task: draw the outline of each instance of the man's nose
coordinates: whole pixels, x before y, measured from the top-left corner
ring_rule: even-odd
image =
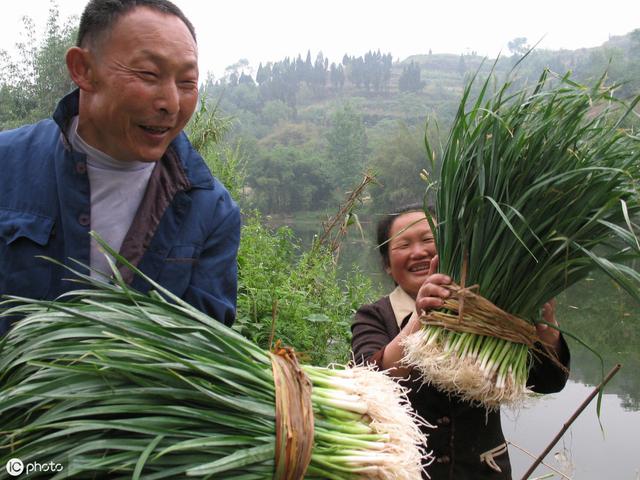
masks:
[[[178,87],[173,80],[167,80],[161,84],[155,100],[155,109],[174,116],[179,110],[179,94]]]

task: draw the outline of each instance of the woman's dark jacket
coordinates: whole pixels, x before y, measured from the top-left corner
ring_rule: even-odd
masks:
[[[429,385],[422,385],[413,377],[406,384],[410,389],[409,398],[416,412],[436,428],[423,428],[428,437],[428,450],[432,450],[435,460],[426,469],[432,480],[460,480],[511,479],[511,469],[507,450],[493,458],[502,472],[494,470],[481,460],[480,455],[505,443],[499,411],[488,412],[484,407],[475,406],[441,392]],[[357,311],[352,328],[352,347],[356,363],[369,363],[378,365],[381,361],[385,346],[400,332],[389,298],[385,296],[373,304],[364,305]],[[562,338],[562,350],[559,360],[568,370],[563,370],[548,360],[536,360],[530,373],[528,385],[537,393],[550,393],[560,391],[567,381],[570,356],[566,343]],[[410,314],[402,321],[402,328],[408,321]]]

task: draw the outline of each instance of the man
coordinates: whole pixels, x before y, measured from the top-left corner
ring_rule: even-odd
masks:
[[[221,184],[210,173],[200,156],[194,151],[182,130],[194,111],[198,100],[197,45],[193,26],[177,7],[166,0],[91,0],[81,17],[77,45],[66,53],[67,68],[78,89],[62,99],[51,119],[0,134],[0,294],[50,300],[75,287],[67,270],[39,257],[48,256],[77,268],[70,258],[91,266],[91,276],[109,273],[108,262],[88,233],[92,229],[144,273],[197,308],[230,326],[234,319],[237,282],[236,260],[240,227],[239,209]],[[150,287],[124,269],[123,276],[136,290],[145,291]],[[0,318],[0,336],[9,329],[9,320]]]

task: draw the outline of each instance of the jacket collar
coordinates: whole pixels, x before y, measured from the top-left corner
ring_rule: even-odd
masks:
[[[190,188],[214,189],[214,183],[212,175],[202,158],[193,148],[184,132],[181,132],[170,144],[169,149],[172,149],[175,155],[167,155],[166,153],[164,157],[177,158],[182,169],[187,177]],[[74,116],[78,115],[79,111],[79,98],[80,90],[76,89],[60,100],[53,115],[53,119],[61,130],[66,146],[70,145],[65,133]]]
[[[389,298],[396,321],[400,328],[405,319],[415,311],[415,300],[398,285],[389,295]]]

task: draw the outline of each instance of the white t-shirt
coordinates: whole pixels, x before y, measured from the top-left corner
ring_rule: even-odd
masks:
[[[74,149],[87,155],[87,171],[90,185],[91,229],[98,233],[115,251],[119,251],[125,236],[129,229],[143,197],[151,174],[156,162],[123,161],[115,159],[96,149],[85,142],[77,132],[78,120],[77,116],[73,119],[68,136],[69,140]],[[96,241],[92,239],[90,249],[90,265],[92,269],[91,277],[100,277],[99,272],[105,273],[109,277],[111,271],[105,256]]]

